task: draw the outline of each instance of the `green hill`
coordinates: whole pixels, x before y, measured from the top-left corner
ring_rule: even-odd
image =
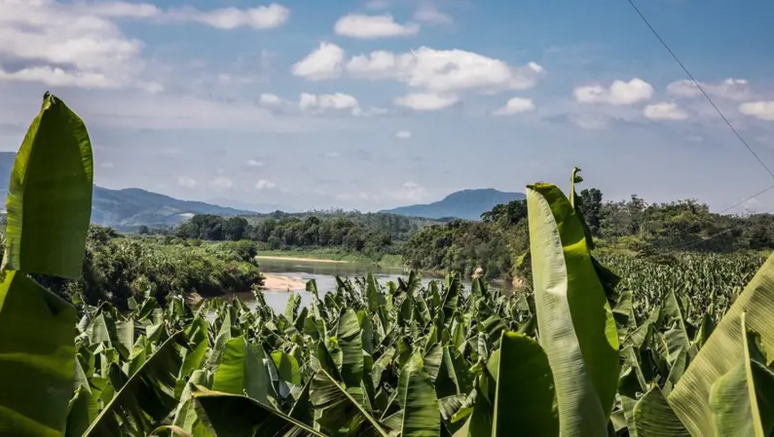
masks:
[[[511,201],[525,199],[525,194],[516,192],[504,192],[494,189],[469,189],[452,193],[442,200],[427,204],[418,204],[380,211],[399,215],[437,219],[457,218],[471,220],[479,220],[481,214],[492,209],[496,205],[507,203]]]
[[[218,206],[202,202],[180,200],[164,195],[136,188],[113,190],[94,185],[92,208],[92,222],[124,231],[136,230],[141,225],[152,227],[172,226],[178,224],[194,214],[211,214],[227,216],[256,214],[250,211]],[[0,152],[0,189],[3,195],[7,192],[10,175],[15,157],[15,152]]]

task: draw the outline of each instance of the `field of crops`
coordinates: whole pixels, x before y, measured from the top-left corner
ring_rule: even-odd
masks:
[[[380,284],[372,277],[338,281],[337,290],[318,290],[314,281],[306,286],[315,297],[310,307],[300,307],[300,297],[294,294],[281,314],[275,313],[256,291],[257,306],[251,310],[238,300],[189,301],[182,295],[168,297],[165,309],[151,296],[132,298],[123,313],[108,303],[95,306],[64,301],[31,278],[42,275],[69,278],[80,275],[89,220],[93,166],[88,135],[81,121],[58,98],[48,95],[18,154],[11,179],[0,307],[0,435],[27,436],[457,436],[770,436],[774,427],[774,376],[767,353],[774,346],[774,257],[678,255],[639,259],[620,255],[593,256],[593,241],[577,206],[574,171],[568,199],[555,185],[538,184],[527,187],[530,243],[528,288],[522,293],[503,295],[476,279],[467,290],[457,275],[424,287],[415,273],[396,283]]]

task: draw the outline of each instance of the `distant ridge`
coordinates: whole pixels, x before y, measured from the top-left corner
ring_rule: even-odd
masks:
[[[172,197],[136,188],[131,188],[116,190],[107,189],[94,185],[91,222],[125,231],[136,230],[139,226],[144,225],[151,227],[162,227],[176,225],[195,214],[212,214],[224,216],[249,215],[256,213],[252,211],[226,207],[201,202],[180,200]],[[8,184],[16,154],[12,152],[0,152],[0,194],[5,196],[8,190]]]
[[[459,218],[469,220],[479,220],[481,214],[492,209],[496,205],[510,202],[514,200],[522,200],[526,198],[525,194],[516,192],[504,192],[494,189],[468,189],[455,192],[436,202],[425,204],[417,204],[380,211],[380,212],[391,213],[400,215],[436,219]]]

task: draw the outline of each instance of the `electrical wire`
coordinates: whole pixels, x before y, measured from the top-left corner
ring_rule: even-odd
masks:
[[[770,169],[731,123],[715,103],[699,82],[695,78],[671,48],[655,29],[635,4],[633,0],[627,0],[636,13],[662,45],[668,52],[703,95],[713,108],[737,138],[748,151],[768,173],[774,180],[774,172]]]
[[[635,4],[633,0],[626,0],[643,22],[694,84],[738,140],[774,180],[774,172],[769,167],[752,148],[735,127],[731,123],[716,104],[701,84],[688,69],[685,65]],[[674,249],[683,250],[706,242],[719,236],[737,230],[741,228],[733,227],[720,232],[710,237],[684,245],[680,244],[663,248],[666,250]],[[774,189],[774,184],[762,190],[727,208],[719,212],[719,214],[725,213],[764,193]],[[774,212],[774,208],[763,213],[768,214]]]

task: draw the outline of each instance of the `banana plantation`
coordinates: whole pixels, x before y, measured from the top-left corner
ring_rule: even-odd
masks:
[[[306,287],[315,296],[311,305],[301,308],[299,295],[291,295],[283,312],[275,312],[255,290],[257,306],[249,308],[237,299],[192,301],[183,295],[168,296],[164,308],[152,297],[130,298],[128,310],[119,310],[107,302],[96,306],[65,301],[42,286],[35,277],[73,278],[80,275],[89,220],[93,179],[93,158],[86,126],[60,99],[46,93],[40,113],[32,123],[17,156],[10,183],[5,253],[0,290],[0,436],[456,436],[770,436],[774,427],[774,373],[770,367],[774,336],[774,257],[766,261],[754,276],[746,276],[750,266],[730,258],[714,263],[679,260],[680,270],[653,265],[644,269],[615,255],[597,259],[590,233],[581,214],[574,185],[581,180],[574,169],[567,197],[557,186],[543,183],[527,186],[530,251],[522,258],[530,273],[526,291],[505,295],[477,279],[467,288],[456,274],[423,287],[418,274],[382,285],[372,277],[339,280],[335,290],[318,290],[313,280]]]

